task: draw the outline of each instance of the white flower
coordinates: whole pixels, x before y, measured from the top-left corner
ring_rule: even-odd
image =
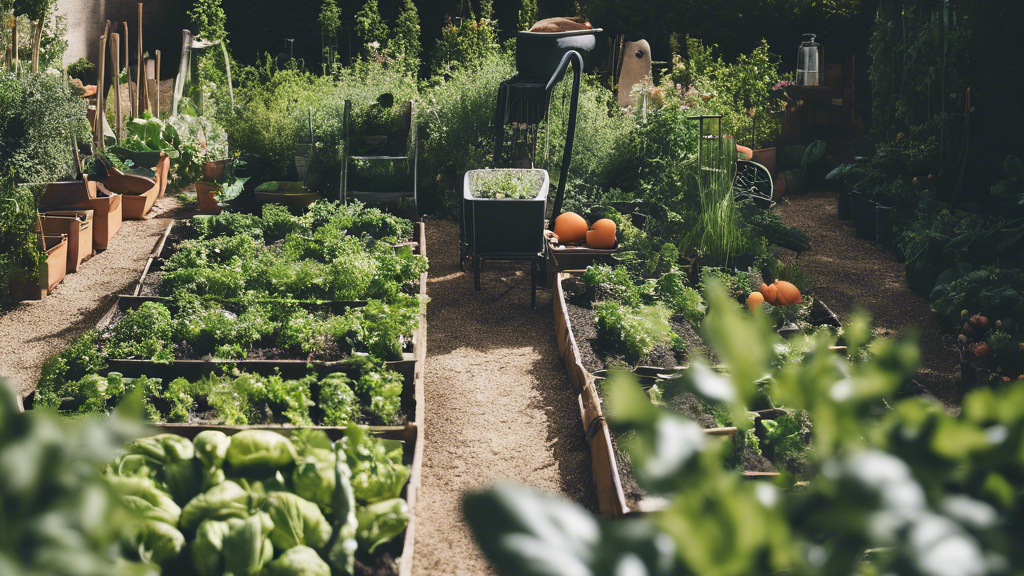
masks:
[[[369,47],[376,50],[380,48],[380,43],[376,41],[369,43],[368,46]]]

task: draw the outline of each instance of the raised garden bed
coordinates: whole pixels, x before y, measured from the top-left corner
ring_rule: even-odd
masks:
[[[560,273],[555,284],[554,309],[558,347],[568,371],[571,384],[578,393],[583,426],[591,449],[594,476],[601,514],[614,519],[632,513],[658,510],[666,504],[663,500],[648,496],[637,484],[631,470],[628,457],[618,446],[620,437],[610,429],[604,415],[599,387],[607,366],[622,363],[622,359],[594,342],[597,338],[592,311],[574,300],[573,293],[566,286],[579,281],[570,274]],[[667,349],[657,350],[641,361],[661,366],[642,366],[633,370],[643,381],[653,382],[674,378],[685,368],[686,355]],[[684,393],[676,397],[670,407],[701,424],[710,436],[735,437],[738,428],[719,426],[705,405],[693,395]],[[736,452],[736,465],[742,468],[745,476],[753,478],[776,476],[776,472],[771,462],[745,448]],[[714,358],[693,329],[685,320],[676,318],[671,325],[688,344],[688,350],[699,350],[706,358]],[[754,412],[756,420],[771,420],[787,414],[786,410],[770,409]]]

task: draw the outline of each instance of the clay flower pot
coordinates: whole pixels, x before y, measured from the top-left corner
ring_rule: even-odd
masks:
[[[218,200],[218,196],[222,189],[220,185],[212,182],[200,181],[195,184],[200,213],[208,214],[217,214],[221,213],[221,207]]]
[[[203,180],[214,182],[221,181],[224,179],[225,173],[229,159],[221,159],[223,160],[209,161],[205,162],[202,169]]]
[[[123,174],[115,171],[108,175],[106,180],[98,185],[98,189],[122,195],[123,205],[123,218],[130,220],[139,220],[144,219],[157,199],[159,191],[159,186],[153,179],[129,174]]]

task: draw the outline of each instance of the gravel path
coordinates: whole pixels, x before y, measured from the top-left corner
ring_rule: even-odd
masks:
[[[443,574],[457,576],[493,573],[462,520],[461,497],[466,491],[482,489],[500,480],[516,481],[564,495],[596,511],[597,507],[588,446],[584,440],[578,405],[557,350],[550,290],[539,291],[537,310],[530,309],[529,269],[527,263],[485,263],[481,292],[474,292],[472,275],[458,269],[458,226],[448,221],[428,221],[427,226],[431,261],[428,314],[430,330],[425,379],[425,447],[421,489],[418,497],[414,573],[420,575]]]
[[[179,201],[168,196],[157,201],[148,220],[125,221],[109,247],[83,263],[79,271],[68,275],[45,300],[22,302],[0,317],[0,377],[8,377],[23,395],[34,389],[38,381],[42,364],[51,355],[60,351],[74,338],[92,327],[114,302],[116,295],[130,292],[134,287],[150,254],[169,223],[179,210]]]
[[[950,411],[957,412],[962,394],[959,384],[959,355],[952,337],[942,332],[928,303],[911,292],[906,283],[904,266],[897,262],[892,251],[875,243],[855,238],[852,224],[838,220],[836,212],[836,194],[824,192],[789,198],[775,209],[787,225],[798,227],[808,234],[813,248],[797,260],[800,266],[811,275],[813,293],[824,301],[844,321],[858,308],[870,310],[876,332],[887,337],[915,330],[919,336],[923,361],[917,380],[926,390],[941,400]],[[793,252],[783,251],[786,258],[793,258]]]

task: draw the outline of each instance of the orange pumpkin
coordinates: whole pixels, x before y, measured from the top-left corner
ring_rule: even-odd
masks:
[[[764,301],[772,305],[778,305],[778,291],[776,285],[767,285],[763,283],[761,287],[760,292],[764,298]]]
[[[555,221],[554,233],[558,238],[560,243],[565,244],[578,243],[583,241],[586,237],[588,229],[587,223],[582,217],[575,213],[571,212],[565,212],[557,217]]]
[[[799,303],[802,299],[801,293],[797,287],[791,283],[784,281],[776,281],[774,285],[776,287],[778,296],[778,304],[781,306],[787,306]]]
[[[591,229],[586,235],[586,243],[589,247],[597,249],[609,249],[614,247],[616,240],[616,225],[611,219],[601,219],[594,223]]]
[[[754,291],[750,294],[746,300],[746,304],[751,311],[753,311],[759,308],[764,304],[765,300],[764,296],[759,292]]]

